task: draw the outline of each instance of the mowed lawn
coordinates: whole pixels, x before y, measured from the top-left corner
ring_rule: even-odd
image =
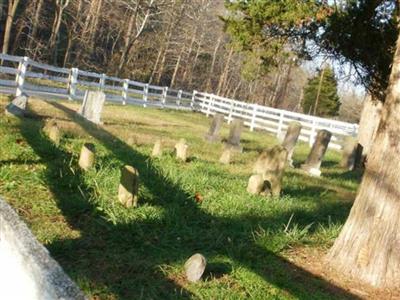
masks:
[[[261,151],[278,143],[277,139],[263,131],[251,132],[246,128],[242,134],[243,154],[236,154],[230,166],[221,165],[218,161],[223,148],[222,144],[207,144],[203,139],[211,121],[202,114],[128,106],[106,105],[103,114],[104,125],[97,127],[84,122],[74,115],[80,104],[68,102],[46,102],[32,98],[29,104],[30,116],[21,120],[6,118],[4,108],[9,99],[2,95],[0,102],[0,193],[15,209],[63,268],[91,299],[337,299],[352,298],[351,294],[316,276],[297,263],[297,256],[313,252],[320,253],[304,260],[323,260],[323,255],[334,241],[350,210],[361,175],[339,169],[340,152],[328,151],[322,166],[322,178],[308,177],[297,169],[287,169],[283,181],[283,190],[281,198],[268,198],[248,195],[246,188],[253,164]],[[118,203],[117,194],[121,167],[126,164],[134,166],[140,173],[139,207],[126,209]],[[199,251],[209,260],[203,282],[191,284],[184,279],[183,266],[186,259]],[[95,168],[87,172],[81,172],[77,165],[80,149],[84,142],[95,143],[97,156]],[[59,147],[54,146],[42,131],[43,126],[54,117],[64,132]],[[174,144],[182,137],[189,143],[189,161],[185,163],[176,161],[172,152]],[[306,144],[299,144],[294,154],[295,166],[299,166],[306,158],[309,148]],[[155,159],[150,157],[153,144],[160,136],[165,144],[163,157]],[[222,137],[228,136],[228,124],[223,124]],[[196,193],[202,197],[202,202],[195,200]]]

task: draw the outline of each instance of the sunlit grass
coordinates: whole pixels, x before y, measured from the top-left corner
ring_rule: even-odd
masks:
[[[59,105],[32,100],[29,109],[36,114],[23,120],[12,120],[0,114],[0,194],[6,198],[29,225],[33,232],[88,296],[104,299],[167,299],[171,298],[228,299],[310,299],[345,298],[345,294],[333,293],[328,284],[287,262],[287,250],[299,247],[328,248],[336,237],[349,211],[358,183],[359,174],[349,173],[338,168],[340,153],[328,150],[322,168],[323,176],[319,178],[308,177],[297,169],[288,169],[283,180],[283,192],[280,198],[272,199],[246,194],[246,187],[252,166],[260,151],[279,142],[264,132],[250,132],[245,128],[242,137],[244,153],[235,155],[233,163],[228,166],[218,164],[223,144],[206,144],[202,138],[209,125],[209,120],[203,114],[136,107],[107,105],[103,115],[104,126],[98,127],[85,125],[67,109],[76,110],[79,104],[64,101]],[[140,171],[139,208],[127,209],[118,204],[117,197],[120,169],[125,164],[133,165]],[[182,271],[183,262],[195,252],[201,252],[207,257],[209,265],[203,282],[194,285],[185,281]],[[86,142],[95,143],[97,155],[95,168],[87,172],[81,172],[77,165],[80,148]],[[53,146],[41,129],[50,118],[55,118],[64,131],[60,147]],[[172,153],[173,145],[182,136],[189,142],[189,163],[177,162]],[[161,158],[153,159],[149,157],[154,141],[161,136],[166,147]],[[296,149],[294,157],[295,165],[302,163],[308,154],[309,146],[301,143]],[[198,204],[194,198],[195,193],[200,193],[204,200]],[[226,138],[229,128],[225,123],[221,135]],[[0,107],[3,112],[7,100],[2,98]]]

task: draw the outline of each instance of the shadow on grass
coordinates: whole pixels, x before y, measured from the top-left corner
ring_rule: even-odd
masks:
[[[363,171],[361,170],[356,170],[354,171],[345,171],[341,173],[332,173],[324,174],[324,177],[336,180],[342,180],[349,181],[357,183],[361,182],[361,180],[363,175]]]
[[[289,220],[289,213],[278,214],[270,218],[261,218],[250,215],[233,218],[214,217],[202,211],[192,199],[193,195],[188,194],[181,187],[162,175],[149,159],[100,127],[91,124],[76,116],[75,112],[58,103],[50,103],[55,107],[65,112],[87,132],[112,152],[121,163],[133,165],[139,170],[141,181],[154,197],[150,204],[162,206],[165,210],[162,220],[148,220],[114,225],[106,220],[104,215],[88,200],[96,196],[96,192],[86,185],[83,174],[79,172],[72,173],[68,165],[72,159],[71,154],[54,146],[41,133],[42,122],[21,121],[21,133],[39,157],[46,162],[45,180],[54,195],[58,205],[71,227],[78,229],[81,234],[80,239],[56,241],[47,246],[52,254],[60,263],[71,277],[81,283],[87,281],[90,290],[96,290],[100,297],[112,293],[120,299],[182,299],[194,297],[182,284],[188,284],[180,278],[167,277],[161,268],[176,263],[183,263],[188,257],[197,252],[203,253],[208,259],[210,264],[205,278],[215,280],[221,278],[233,268],[229,264],[218,262],[218,257],[229,257],[236,266],[242,266],[262,277],[269,284],[283,290],[298,299],[320,299],[335,298],[356,299],[357,297],[312,274],[254,243],[252,233],[256,227],[274,228]],[[316,215],[326,217],[339,208],[321,204],[318,209],[311,214],[301,210],[293,212],[303,217],[305,226]],[[251,294],[246,293],[245,297],[250,298]]]

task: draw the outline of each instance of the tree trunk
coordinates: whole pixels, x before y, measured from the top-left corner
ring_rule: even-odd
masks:
[[[175,83],[177,76],[181,61],[184,49],[185,49],[183,45],[176,62],[172,78],[170,83],[170,87],[173,87]]]
[[[211,81],[213,76],[216,59],[217,53],[218,50],[222,39],[222,37],[221,35],[218,39],[213,52],[212,62],[210,68],[208,77],[206,87],[206,91],[209,92],[211,91]]]
[[[339,236],[336,240],[327,257],[330,264],[336,269],[377,287],[399,287],[400,261],[400,180],[399,174],[400,163],[400,35],[397,42],[388,90],[385,102],[383,106],[381,120],[378,128],[377,135],[372,145],[365,171],[357,196],[348,218]]]
[[[9,0],[8,2],[8,6],[6,23],[4,33],[2,53],[7,55],[9,47],[11,30],[16,10],[17,6],[18,6],[19,0]]]
[[[220,77],[220,78],[217,89],[217,95],[219,95],[222,89],[225,84],[225,80],[226,81],[229,69],[229,67],[233,53],[233,47],[231,46],[229,51],[227,59],[225,63],[224,69]]]
[[[373,141],[376,135],[380,119],[382,107],[382,102],[375,99],[375,101],[370,95],[364,102],[363,108],[360,120],[360,124],[358,132],[358,142],[363,149],[357,155],[361,156],[356,159],[359,163],[356,167],[361,168],[368,155]]]
[[[40,13],[42,8],[43,2],[43,0],[38,0],[37,3],[33,19],[32,24],[32,30],[30,36],[29,45],[28,43],[28,48],[31,49],[33,48],[33,43],[36,37],[37,31],[39,25],[39,21]]]

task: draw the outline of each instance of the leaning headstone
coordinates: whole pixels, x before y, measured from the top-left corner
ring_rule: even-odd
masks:
[[[298,122],[291,122],[288,127],[285,137],[282,143],[282,145],[288,152],[288,160],[289,166],[293,166],[293,161],[292,156],[301,131],[302,125]]]
[[[226,149],[224,149],[221,156],[219,160],[220,163],[225,164],[230,164],[231,159],[232,155],[232,150],[228,148]]]
[[[154,157],[160,157],[162,154],[162,143],[161,139],[157,139],[154,145],[151,156]]]
[[[243,121],[239,119],[235,119],[231,124],[230,129],[229,136],[225,144],[226,148],[229,148],[236,151],[242,152],[242,147],[240,144],[240,140],[243,127]]]
[[[86,119],[96,124],[101,124],[101,115],[106,96],[103,92],[99,91],[86,91],[82,105],[78,113],[80,114]]]
[[[12,102],[7,105],[5,109],[5,112],[7,116],[24,117],[26,113],[26,110],[28,101],[28,97],[26,95],[22,95],[13,99]]]
[[[208,132],[205,136],[205,139],[210,142],[219,142],[220,140],[219,132],[224,120],[224,116],[222,114],[218,114],[218,113],[214,115],[213,119]]]
[[[81,300],[87,299],[80,289],[69,277],[55,260],[51,256],[49,252],[36,238],[25,223],[21,219],[12,207],[4,200],[0,197],[0,276],[1,280],[0,285],[0,299],[27,299],[31,300],[50,299]]]
[[[358,141],[354,137],[348,136],[344,138],[342,148],[342,159],[339,166],[348,170],[354,170],[358,148]]]
[[[192,282],[196,282],[200,280],[205,270],[207,262],[205,257],[201,254],[197,253],[190,257],[186,262],[184,266],[185,272],[186,277],[188,281]]]
[[[250,177],[247,189],[248,193],[265,195],[279,196],[281,191],[281,184],[287,160],[288,150],[282,146],[275,146],[270,149],[265,151],[260,155],[255,164],[253,168],[253,173],[254,175]]]
[[[119,201],[126,207],[137,206],[138,198],[139,176],[138,172],[133,166],[125,165],[121,170],[121,176],[118,194]]]
[[[49,125],[48,132],[48,136],[51,141],[56,145],[58,146],[60,142],[61,138],[61,132],[59,127],[57,123],[55,122],[51,122]]]
[[[82,169],[86,171],[90,169],[93,165],[95,161],[95,147],[93,144],[89,143],[86,143],[82,146],[79,161],[79,165]]]
[[[186,144],[186,140],[182,138],[182,139],[178,140],[180,141],[175,145],[175,150],[176,158],[185,162],[186,162],[187,158],[187,153],[188,145]]]
[[[322,160],[327,150],[332,134],[332,133],[326,130],[320,130],[317,135],[314,143],[309,154],[305,163],[301,167],[304,171],[313,176],[320,176],[321,173],[320,168]]]

